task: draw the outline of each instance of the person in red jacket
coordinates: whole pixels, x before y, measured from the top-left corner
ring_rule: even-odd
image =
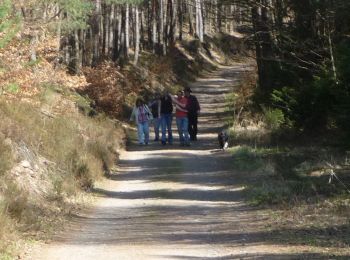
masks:
[[[184,95],[184,93],[181,89],[177,94],[177,97],[172,96],[172,100],[176,105],[176,114],[175,112],[176,117],[176,121],[179,137],[180,145],[183,146],[190,146],[188,128],[188,120],[186,107],[187,105],[187,99]]]

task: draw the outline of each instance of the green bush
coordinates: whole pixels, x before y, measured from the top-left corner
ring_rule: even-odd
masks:
[[[326,72],[322,77],[316,77],[311,81],[302,86],[284,87],[279,90],[277,89],[272,92],[271,99],[272,106],[277,107],[282,111],[287,121],[292,122],[293,126],[302,130],[313,130],[317,129],[319,130],[326,129],[329,125],[330,119],[330,115],[335,103],[334,92],[334,82],[330,76],[329,77]]]
[[[283,111],[280,109],[276,109],[263,107],[263,111],[264,119],[266,125],[268,129],[272,130],[276,130],[280,128],[285,122],[285,119]]]

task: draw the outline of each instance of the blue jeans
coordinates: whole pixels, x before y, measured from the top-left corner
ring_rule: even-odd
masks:
[[[176,120],[177,127],[178,129],[179,139],[181,144],[188,144],[189,142],[188,124],[188,118],[186,117],[177,117]]]
[[[155,140],[159,140],[159,132],[161,124],[161,119],[159,118],[154,118],[153,120],[154,130],[155,136]]]
[[[161,114],[161,121],[162,139],[162,143],[164,143],[168,140],[168,143],[171,144],[172,144],[173,140],[171,125],[172,125],[172,114]],[[168,132],[168,139],[166,137],[166,132]]]
[[[149,140],[149,124],[147,120],[146,122],[140,123],[138,123],[138,140],[139,144],[148,144]]]

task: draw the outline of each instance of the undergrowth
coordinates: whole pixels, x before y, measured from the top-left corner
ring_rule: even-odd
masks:
[[[117,123],[102,115],[91,118],[73,109],[63,112],[66,107],[56,108],[50,107],[50,111],[43,113],[45,107],[50,104],[60,104],[62,96],[48,92],[44,98],[39,94],[40,103],[34,99],[29,102],[23,102],[0,99],[0,224],[0,252],[11,251],[11,241],[17,232],[9,232],[16,229],[16,223],[27,231],[34,230],[50,229],[46,218],[54,219],[56,215],[68,213],[64,208],[72,206],[68,198],[76,196],[83,190],[90,190],[96,181],[101,179],[104,175],[109,173],[116,162],[123,138],[123,132]],[[18,173],[15,166],[20,164],[28,165]],[[68,96],[64,99],[72,98]],[[0,257],[5,257],[5,253]]]

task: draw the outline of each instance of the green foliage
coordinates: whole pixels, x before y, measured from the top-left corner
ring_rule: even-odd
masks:
[[[84,29],[87,25],[87,20],[90,14],[92,13],[93,9],[93,4],[91,1],[85,0],[60,0],[59,3],[60,7],[66,15],[66,19],[64,20],[63,21],[62,26],[63,30],[67,31],[68,32],[78,29]]]
[[[271,130],[276,130],[280,128],[285,122],[285,119],[283,111],[280,109],[275,109],[263,107],[264,120],[267,127]]]
[[[327,73],[322,77],[315,77],[313,81],[300,87],[284,87],[279,90],[274,90],[271,95],[272,106],[279,108],[283,112],[285,119],[293,123],[295,127],[305,130],[323,129],[329,127],[329,117],[335,103],[334,94],[333,96],[334,81]],[[281,113],[280,118],[281,120]]]
[[[20,87],[19,86],[17,83],[10,83],[5,86],[5,91],[10,92],[8,93],[16,94],[19,90]]]
[[[11,0],[3,0],[1,4],[0,5],[0,36],[1,34],[0,43],[0,48],[3,48],[8,44],[18,31],[20,22],[19,16],[13,15],[11,14],[12,2]]]

